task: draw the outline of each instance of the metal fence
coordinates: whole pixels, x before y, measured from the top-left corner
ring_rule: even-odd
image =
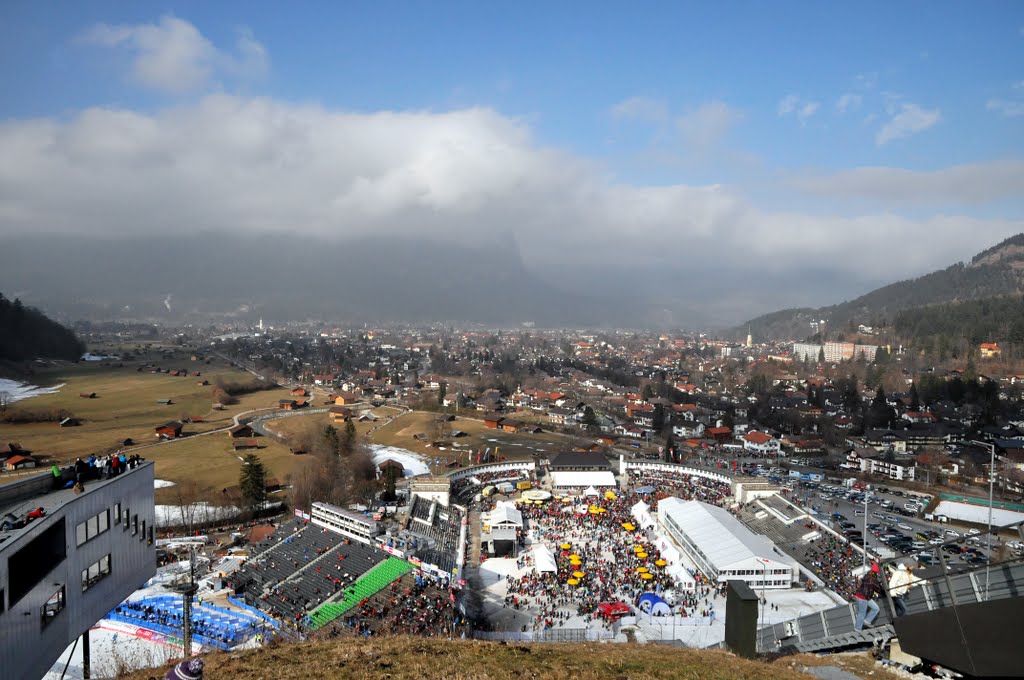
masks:
[[[474,639],[494,641],[523,642],[581,642],[607,640],[614,639],[615,635],[613,631],[602,629],[572,628],[553,628],[545,630],[520,632],[516,631],[473,631],[472,635]]]

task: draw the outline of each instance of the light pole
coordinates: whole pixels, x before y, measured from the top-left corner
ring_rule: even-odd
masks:
[[[990,574],[990,566],[992,558],[992,527],[994,495],[995,467],[995,444],[991,443],[976,441],[970,443],[986,447],[990,450],[989,485],[989,501],[987,527],[986,542],[986,546],[987,554],[984,595],[986,602],[989,596]]]
[[[862,535],[863,542],[862,549],[862,568],[866,569],[868,541],[867,537],[868,499],[870,486],[865,484],[864,495],[864,511]]]
[[[767,560],[760,558],[756,558],[762,565],[763,572],[762,577],[761,600],[761,619],[762,625],[766,623],[765,618],[765,612],[766,598],[765,594],[767,565]]]

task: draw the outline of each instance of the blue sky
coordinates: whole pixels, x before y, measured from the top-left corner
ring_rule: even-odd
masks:
[[[942,225],[944,245],[911,262],[911,270],[925,270],[1021,228],[1024,137],[1024,4],[1018,2],[782,3],[505,3],[303,3],[298,10],[272,2],[164,3],[77,2],[60,4],[13,2],[0,7],[0,78],[5,85],[0,114],[12,127],[46,119],[78,130],[83,110],[133,112],[164,125],[173,111],[201,111],[218,94],[239,102],[267,101],[302,122],[310,107],[340,118],[353,113],[386,125],[386,113],[426,113],[429,126],[455,112],[483,110],[497,115],[500,141],[514,131],[518,150],[540,159],[552,153],[578,176],[567,192],[600,185],[602,200],[623,201],[636,214],[658,214],[635,228],[692,242],[727,238],[770,254],[778,234],[758,225],[803,220],[833,230],[851,229],[850,219],[913,244]],[[829,236],[802,225],[803,254],[841,258],[844,252],[817,249]],[[647,191],[657,188],[727,187],[729,204],[708,205],[701,193]],[[850,272],[847,287],[886,280],[888,263],[867,274]],[[477,218],[507,214],[490,187]],[[693,208],[694,224],[672,224],[666,216]],[[166,42],[184,37],[191,40],[166,63]],[[373,168],[402,161],[368,149]],[[117,120],[108,115],[103,129],[118,137]],[[33,207],[19,206],[6,214],[24,216]],[[613,189],[621,184],[631,188],[626,200]],[[461,158],[444,158],[444,169],[462,162]],[[746,222],[728,222],[736,215],[755,215]],[[558,219],[589,219],[569,211]],[[26,139],[27,127],[9,139]]]

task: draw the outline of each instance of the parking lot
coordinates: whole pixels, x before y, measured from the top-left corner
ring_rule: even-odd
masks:
[[[985,547],[986,539],[981,529],[925,519],[919,514],[930,500],[929,496],[884,487],[867,492],[867,503],[865,507],[865,492],[828,483],[801,482],[792,489],[793,501],[814,512],[820,519],[855,543],[861,544],[867,522],[867,547],[884,557],[910,557],[925,567],[939,562],[936,552],[941,544],[961,538],[958,544],[943,548],[950,563],[974,566],[984,564],[987,558]],[[999,540],[993,537],[993,549],[999,546]]]

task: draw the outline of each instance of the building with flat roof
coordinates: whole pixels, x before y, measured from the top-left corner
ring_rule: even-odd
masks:
[[[369,517],[328,503],[314,502],[311,509],[311,522],[335,532],[368,544],[373,544],[373,539],[381,533],[378,522]]]
[[[551,476],[553,488],[613,487],[617,485],[614,474],[606,457],[602,454],[595,453],[563,452],[550,457],[548,461],[548,469]]]
[[[54,477],[49,471],[0,487],[0,515],[4,520],[0,543],[0,676],[12,678],[40,678],[50,669],[67,647],[155,574],[154,464],[144,462],[111,479],[86,481],[81,493],[69,488],[55,489]]]
[[[743,580],[752,588],[782,589],[791,587],[798,577],[798,567],[793,560],[776,549],[772,542],[747,528],[725,509],[698,501],[686,501],[673,497],[660,500],[657,509],[659,527],[680,550],[689,557],[704,574],[716,581]]]

